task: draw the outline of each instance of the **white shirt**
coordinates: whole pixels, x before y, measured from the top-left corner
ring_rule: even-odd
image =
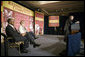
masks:
[[[29,27],[32,32],[33,32],[33,24],[30,24],[30,27]]]
[[[24,27],[21,25],[20,24],[19,31],[21,33],[26,33],[28,31],[24,28],[26,27]]]

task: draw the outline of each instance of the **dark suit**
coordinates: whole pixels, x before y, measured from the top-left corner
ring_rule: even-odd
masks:
[[[19,41],[24,41],[24,45],[23,46],[22,44],[23,48],[27,48],[29,46],[27,38],[24,37],[19,34],[17,30],[13,28],[9,25],[6,27],[6,33],[8,37],[12,37],[14,41],[18,42]]]
[[[32,33],[27,32],[26,33],[25,37],[28,39],[31,44],[35,45],[36,44],[34,40],[36,40],[33,38],[35,37],[30,34]]]
[[[35,40],[35,35],[31,30],[29,33],[32,37],[34,37]]]
[[[71,25],[75,23],[69,19],[67,19],[64,27],[65,36],[64,40],[66,40],[67,42],[68,35],[71,34]]]

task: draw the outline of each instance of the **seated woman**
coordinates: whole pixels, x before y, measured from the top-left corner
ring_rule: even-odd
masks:
[[[24,25],[24,21],[23,19],[20,23],[19,31],[21,35],[27,38],[28,40],[29,38],[30,43],[33,44],[34,49],[36,46],[40,46],[40,44],[36,44],[34,40],[35,39],[35,35],[31,32],[28,32],[25,27]]]

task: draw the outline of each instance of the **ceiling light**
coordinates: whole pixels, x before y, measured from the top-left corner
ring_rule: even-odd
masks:
[[[39,1],[40,4],[45,4],[57,2],[61,2],[59,1]]]

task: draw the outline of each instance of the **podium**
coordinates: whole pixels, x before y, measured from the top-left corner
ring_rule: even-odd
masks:
[[[80,28],[80,25],[76,23],[74,24],[72,24],[71,27],[71,34],[77,34],[75,33],[79,32]]]
[[[79,24],[74,24],[72,25],[71,26],[71,35],[68,35],[67,50],[67,56],[74,56],[78,53],[80,52],[80,48],[81,36],[81,32],[79,32],[80,28]]]
[[[67,55],[70,56],[74,56],[78,53],[80,52],[80,47],[81,37],[81,33],[80,32],[72,35],[68,35],[68,39],[67,50]]]

